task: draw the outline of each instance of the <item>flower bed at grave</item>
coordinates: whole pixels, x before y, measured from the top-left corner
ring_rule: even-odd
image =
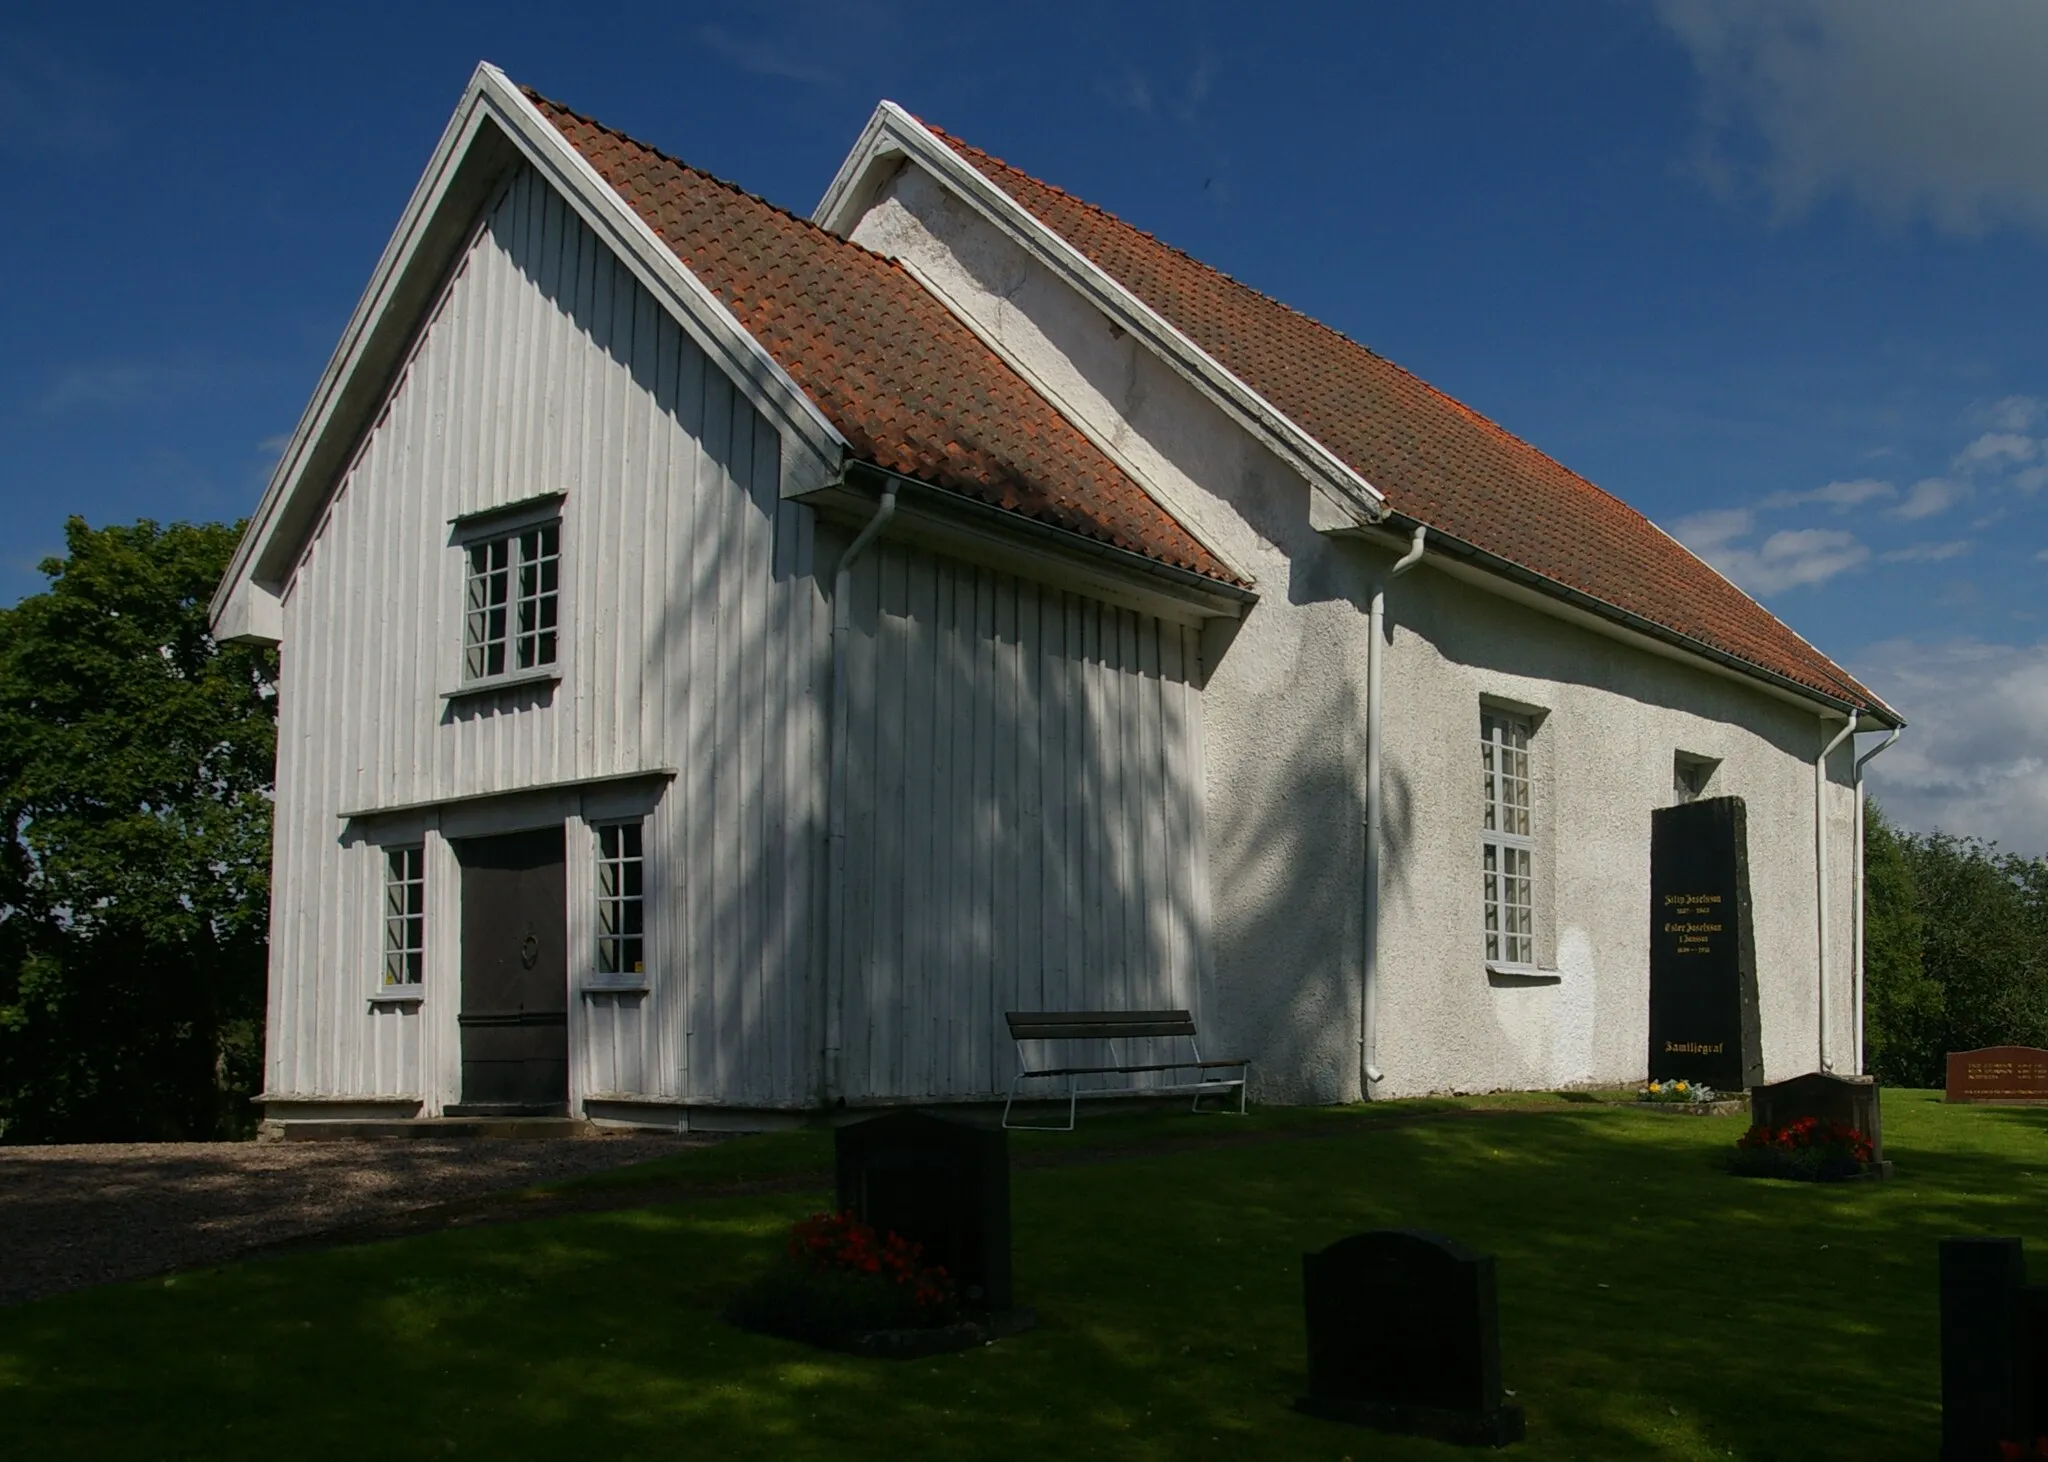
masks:
[[[1866,1135],[1844,1123],[1822,1123],[1809,1115],[1780,1127],[1752,1126],[1739,1140],[1729,1163],[1730,1171],[1740,1176],[1772,1177],[1810,1181],[1830,1181],[1863,1176],[1874,1160],[1874,1146]]]
[[[1651,1081],[1637,1092],[1637,1101],[1659,1103],[1709,1104],[1721,1099],[1711,1086],[1678,1080],[1670,1082]]]
[[[850,1213],[820,1213],[792,1226],[780,1262],[735,1296],[726,1309],[726,1319],[741,1328],[859,1354],[908,1358],[983,1343],[993,1333],[988,1325],[962,1315],[956,1285],[943,1266],[925,1264],[920,1246],[892,1232],[880,1233]]]

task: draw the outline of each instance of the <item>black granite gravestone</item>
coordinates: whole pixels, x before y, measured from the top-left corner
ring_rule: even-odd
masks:
[[[2048,1286],[2026,1284],[2022,1241],[2012,1237],[1949,1238],[1940,1243],[1940,1345],[1942,1388],[1942,1462],[1996,1462],[2003,1443],[2020,1443],[2031,1457],[2036,1439],[2048,1430]]]
[[[1652,812],[1648,1075],[1653,1080],[1681,1080],[1737,1091],[1761,1079],[1761,1045],[1756,968],[1746,848],[1746,813],[1741,798],[1719,796]]]
[[[1751,1125],[1780,1128],[1809,1115],[1822,1123],[1841,1123],[1862,1132],[1872,1143],[1873,1159],[1886,1174],[1890,1169],[1884,1158],[1881,1125],[1881,1095],[1879,1086],[1871,1077],[1847,1078],[1828,1073],[1810,1072],[1783,1081],[1751,1088]]]
[[[1006,1311],[1011,1308],[1010,1221],[1006,1135],[1001,1129],[966,1124],[916,1112],[901,1112],[837,1128],[835,1144],[838,1207],[883,1232],[894,1232],[922,1246],[926,1262],[945,1266],[964,1303],[974,1310]]]
[[[1521,1439],[1525,1423],[1520,1405],[1504,1398],[1500,1374],[1495,1266],[1492,1256],[1475,1254],[1449,1239],[1418,1231],[1380,1230],[1348,1237],[1302,1259],[1308,1338],[1309,1394],[1296,1401],[1296,1409],[1317,1416],[1466,1444],[1499,1446]]]

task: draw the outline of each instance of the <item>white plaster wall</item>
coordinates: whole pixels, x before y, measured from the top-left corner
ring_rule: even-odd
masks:
[[[1839,725],[1757,690],[1606,639],[1426,567],[1389,590],[1390,642],[1387,665],[1383,978],[1378,1059],[1386,1078],[1376,1095],[1634,1081],[1646,1069],[1650,812],[1673,803],[1673,757],[1679,750],[1722,760],[1709,791],[1745,799],[1766,1080],[1814,1069],[1819,1059],[1813,760]],[[1477,741],[1482,696],[1542,709],[1534,740],[1539,894],[1539,962],[1559,975],[1556,983],[1528,984],[1487,976],[1482,960],[1479,849],[1482,786]],[[1853,918],[1853,808],[1847,751],[1836,752],[1828,791],[1834,919],[1830,980],[1831,1060],[1850,1069],[1850,922]],[[1363,546],[1355,550],[1368,574],[1389,560]]]
[[[1150,487],[1181,522],[1256,585],[1264,600],[1242,624],[1213,623],[1203,645],[1205,779],[1211,852],[1215,984],[1205,999],[1205,1051],[1255,1056],[1254,1095],[1266,1099],[1334,1101],[1357,1097],[1358,968],[1361,960],[1365,677],[1362,579],[1309,525],[1306,481],[1179,374],[1137,343],[965,203],[913,166],[891,181],[851,237],[905,262],[1104,449]]]
[[[1812,758],[1825,742],[1818,713],[1587,631],[1424,568],[1394,585],[1386,689],[1386,808],[1378,1096],[1634,1080],[1646,1069],[1649,811],[1671,801],[1675,750],[1723,758],[1716,787],[1747,800],[1766,1072],[1774,1080],[1815,1066],[1817,981]],[[1240,626],[1217,620],[1205,636],[1203,713],[1212,881],[1214,986],[1206,1001],[1212,1046],[1256,1059],[1255,1095],[1274,1101],[1357,1100],[1362,921],[1366,604],[1390,556],[1310,529],[1307,485],[1238,423],[932,176],[910,164],[879,193],[851,237],[905,263],[1216,552],[1256,581],[1262,599]],[[1540,803],[1552,853],[1538,872],[1543,958],[1562,977],[1552,984],[1509,986],[1488,980],[1480,934],[1478,721],[1481,695],[1542,706]],[[1846,751],[1837,753],[1830,795],[1835,931],[1830,1017],[1836,1066],[1849,1067],[1852,813]]]

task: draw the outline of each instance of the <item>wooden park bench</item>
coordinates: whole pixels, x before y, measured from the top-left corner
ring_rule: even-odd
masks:
[[[1020,1069],[1011,1085],[1001,1125],[1024,1130],[1069,1131],[1074,1128],[1079,1078],[1086,1076],[1135,1076],[1152,1073],[1200,1073],[1192,1080],[1171,1081],[1140,1088],[1134,1081],[1121,1089],[1131,1091],[1194,1092],[1192,1110],[1201,1113],[1203,1098],[1236,1090],[1239,1102],[1235,1112],[1212,1108],[1225,1114],[1246,1115],[1246,1085],[1250,1062],[1244,1059],[1203,1059],[1196,1041],[1196,1026],[1189,1010],[1151,1011],[1010,1012],[1005,1015],[1012,1040],[1018,1044]],[[1069,1109],[1066,1125],[1057,1127],[1011,1122],[1011,1112],[1024,1082],[1065,1078]],[[1111,1063],[1034,1067],[1024,1058],[1024,1042],[1102,1041],[1109,1044]],[[1185,1037],[1191,1054],[1188,1060],[1137,1063],[1115,1061],[1117,1041]],[[1234,1070],[1234,1076],[1214,1074]]]

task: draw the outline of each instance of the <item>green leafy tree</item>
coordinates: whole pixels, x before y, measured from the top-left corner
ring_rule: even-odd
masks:
[[[1885,1084],[1918,1087],[1941,1084],[1943,1048],[1943,993],[1940,985],[1927,977],[1923,965],[1923,928],[1918,891],[1906,853],[1906,837],[1890,823],[1874,799],[1865,808],[1865,990],[1866,1058],[1869,1069]]]
[[[1928,1087],[1944,1083],[1946,1053],[2007,1043],[2048,1046],[2048,861],[2001,852],[1995,845],[1941,833],[1914,836],[1892,827],[1872,803],[1866,829],[1866,1028],[1872,1072],[1889,1084]]]
[[[238,540],[238,526],[140,523],[95,530],[75,517],[66,524],[67,556],[40,565],[51,587],[0,613],[0,1138],[9,1142],[234,1136],[246,1131],[260,1067],[275,736],[275,653],[213,642],[206,607]]]

